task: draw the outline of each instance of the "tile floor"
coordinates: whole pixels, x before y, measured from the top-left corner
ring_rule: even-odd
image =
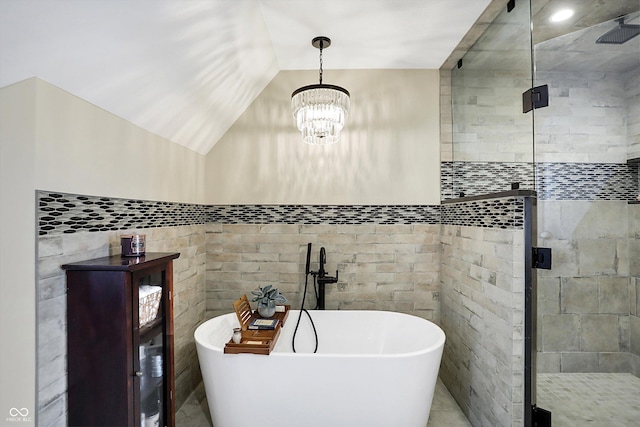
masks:
[[[440,379],[438,379],[429,419],[428,427],[470,427],[471,425],[466,418]],[[189,397],[176,414],[176,425],[183,427],[211,427],[212,423],[210,418],[203,386],[201,383],[200,385]]]
[[[542,408],[552,411],[553,427],[591,426],[596,427],[640,427],[640,379],[630,374],[606,374],[592,373],[582,374],[564,373],[562,374],[538,374],[538,391],[537,404]],[[470,424],[442,382],[438,380],[429,420],[428,427],[470,427]],[[176,424],[181,427],[212,427],[203,386],[202,383],[176,414]]]
[[[539,373],[537,379],[537,406],[552,412],[552,427],[569,427],[582,426],[605,427],[640,427],[640,378],[636,377],[631,374],[573,373],[567,373],[543,374]]]

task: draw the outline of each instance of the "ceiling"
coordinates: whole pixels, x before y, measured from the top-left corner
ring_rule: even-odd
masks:
[[[600,36],[617,27],[617,23],[613,21],[608,21],[585,28],[541,42],[535,45],[535,57],[537,69],[547,71],[580,72],[585,71],[603,73],[611,72],[624,73],[634,70],[640,70],[640,36],[635,37],[622,44],[599,44],[595,42]],[[625,17],[625,24],[640,25],[640,13],[635,12]]]
[[[536,44],[570,33],[586,29],[593,26],[640,10],[640,0],[532,0],[531,10],[533,18],[534,35],[532,43]],[[574,10],[574,15],[567,20],[559,23],[553,23],[548,20],[556,11],[566,8]]]
[[[331,37],[332,45],[324,54],[324,69],[438,69],[492,0],[138,0],[134,1],[98,0],[0,0],[0,87],[36,76],[145,129],[202,154],[207,153],[280,70],[318,69],[318,51],[311,46],[311,38],[320,35]]]
[[[640,67],[640,35],[621,45],[594,43],[600,36],[617,27],[616,19],[623,17],[626,24],[640,25],[640,0],[531,0],[531,11],[526,2],[516,2],[516,8],[508,14],[501,2],[494,0],[481,19],[467,35],[460,45],[473,46],[472,50],[457,48],[447,62],[445,68],[454,68],[458,60],[464,56],[464,69],[525,70],[531,67],[531,45],[533,40],[535,54],[534,59],[536,69],[548,71],[580,71],[625,73]],[[566,21],[551,23],[550,18],[555,12],[567,8],[574,9],[574,15]],[[488,28],[486,22],[492,23]]]
[[[598,38],[617,26],[615,19],[625,16],[625,23],[636,25],[640,24],[640,0],[532,0],[533,26],[533,39],[536,65],[539,70],[575,72],[580,71],[603,72],[625,72],[640,67],[640,36],[634,38],[621,45],[594,43]],[[574,15],[566,21],[558,23],[551,23],[548,18],[561,8],[570,8],[575,11]]]

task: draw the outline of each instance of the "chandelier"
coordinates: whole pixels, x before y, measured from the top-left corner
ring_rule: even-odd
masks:
[[[304,142],[311,144],[332,144],[338,142],[340,138],[340,132],[344,126],[345,118],[348,114],[350,106],[350,94],[346,89],[333,85],[323,84],[323,49],[329,47],[332,42],[329,38],[321,36],[312,39],[312,45],[320,50],[319,84],[310,85],[299,88],[292,93],[291,108],[299,130],[301,131]]]

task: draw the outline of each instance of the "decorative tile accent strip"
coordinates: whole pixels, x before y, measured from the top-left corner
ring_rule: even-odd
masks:
[[[518,198],[498,199],[441,205],[344,206],[340,205],[208,205],[148,201],[68,194],[39,191],[37,195],[38,201],[38,230],[40,236],[81,232],[108,231],[216,223],[229,224],[327,224],[332,225],[347,224],[351,225],[368,224],[449,224],[501,228],[521,227],[522,202],[516,203]]]
[[[638,195],[638,164],[592,163],[542,163],[537,165],[538,187],[537,191],[539,200],[635,200]]]
[[[440,206],[434,205],[419,206],[413,205],[368,206],[358,205],[351,206],[341,205],[242,205],[221,206],[213,205],[208,207],[207,221],[213,223],[234,224],[238,223],[251,224],[266,224],[273,223],[296,224],[349,224],[353,225],[364,224],[440,224]]]
[[[457,195],[454,194],[453,169],[453,162],[447,161],[443,161],[440,165],[440,174],[441,196],[441,200],[447,200],[459,197],[459,194]]]
[[[514,229],[521,229],[524,225],[524,198],[520,197],[510,197],[506,198],[472,201],[457,203],[446,204],[441,206],[441,218],[442,224],[449,225],[472,226],[487,228]]]
[[[536,163],[536,189],[539,200],[583,200],[587,201],[602,200],[635,200],[638,195],[638,164],[598,163],[547,163]],[[442,200],[460,197],[460,191],[466,196],[475,196],[489,193],[510,190],[512,182],[520,182],[520,189],[533,189],[532,163],[476,162],[441,162],[441,194]]]
[[[37,191],[39,235],[70,233],[86,231],[90,232],[188,225],[205,224],[205,206],[192,204],[112,198]]]
[[[499,162],[457,162],[441,162],[441,196],[443,200],[461,197],[460,191],[467,197],[511,190],[511,183],[519,183],[519,189],[534,190],[534,167],[532,163],[523,162],[519,163]]]

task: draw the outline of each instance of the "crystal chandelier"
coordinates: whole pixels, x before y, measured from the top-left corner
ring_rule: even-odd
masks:
[[[332,144],[338,142],[340,138],[340,132],[344,126],[345,118],[348,114],[350,106],[350,95],[348,91],[340,86],[322,84],[323,72],[323,49],[329,47],[332,41],[328,38],[320,36],[312,39],[312,45],[320,50],[319,84],[310,85],[299,88],[292,93],[291,104],[293,115],[296,120],[298,129],[302,132],[303,141],[310,144]]]

